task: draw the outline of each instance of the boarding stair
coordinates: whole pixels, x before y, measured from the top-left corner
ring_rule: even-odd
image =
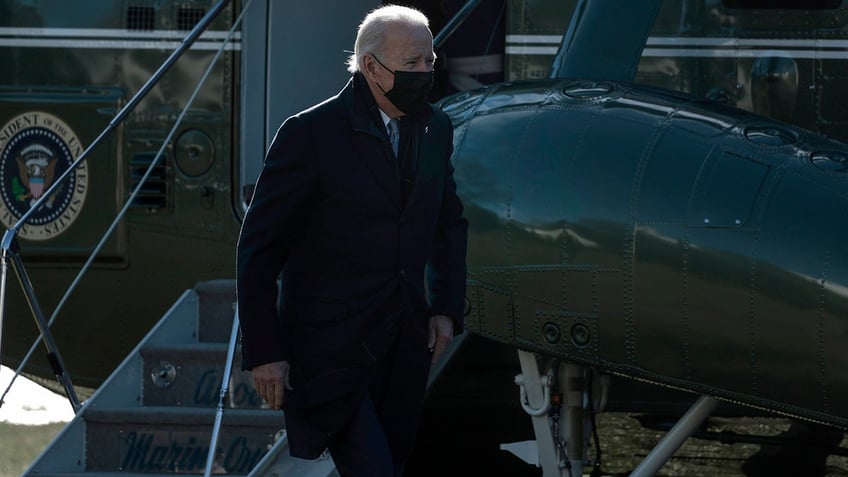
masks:
[[[325,456],[314,461],[292,458],[288,453],[283,411],[268,409],[253,389],[249,373],[240,370],[241,355],[235,326],[235,280],[215,280],[200,283],[184,293],[146,336],[89,399],[85,400],[73,419],[64,427],[23,475],[30,476],[126,476],[203,475],[208,471],[214,475],[331,477],[338,476],[331,458]],[[217,443],[213,461],[207,462],[211,442]],[[227,384],[222,387],[222,375],[231,370]]]

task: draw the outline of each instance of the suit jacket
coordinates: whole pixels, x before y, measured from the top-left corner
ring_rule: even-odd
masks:
[[[451,161],[453,129],[448,116],[431,106],[416,116],[412,134],[406,139],[406,187],[365,79],[357,73],[339,94],[284,121],[269,149],[239,237],[237,289],[242,336],[244,370],[279,360],[290,361],[294,390],[286,394],[286,418],[292,456],[314,458],[323,451],[327,439],[363,397],[374,374],[373,364],[398,340],[397,362],[403,367],[400,373],[408,382],[394,383],[410,389],[396,396],[385,405],[401,420],[417,421],[415,413],[424,394],[428,370],[427,325],[430,315],[443,314],[453,318],[455,334],[462,332],[465,291],[467,227],[453,177]],[[411,449],[411,440],[397,449],[401,454]]]

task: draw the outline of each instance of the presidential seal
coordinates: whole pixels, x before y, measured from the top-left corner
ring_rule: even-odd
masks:
[[[85,201],[88,183],[88,173],[85,160],[59,185],[45,199],[41,199],[58,178],[64,174],[84,149],[72,129],[59,118],[48,113],[35,111],[25,113],[13,118],[0,128],[0,220],[6,228],[11,227],[40,200],[41,205],[29,218],[19,232],[19,237],[35,241],[42,241],[54,238],[66,230],[77,219]]]

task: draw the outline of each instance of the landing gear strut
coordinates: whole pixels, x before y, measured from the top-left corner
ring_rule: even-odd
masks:
[[[581,477],[586,466],[600,467],[598,447],[595,451],[595,461],[587,458],[588,438],[594,431],[594,414],[605,406],[608,380],[605,376],[592,380],[592,371],[582,366],[553,359],[546,359],[529,352],[518,350],[522,373],[514,379],[520,390],[521,407],[531,416],[536,441],[501,445],[501,448],[514,453],[529,463],[542,467],[544,477]],[[540,375],[540,364],[546,371]]]
[[[600,450],[594,418],[605,406],[609,384],[608,376],[596,373],[592,369],[523,351],[518,350],[522,372],[514,379],[520,390],[521,407],[531,416],[536,441],[531,441],[501,445],[502,449],[510,451],[527,462],[542,467],[544,477],[581,477],[586,467],[591,466],[593,476],[600,475]],[[645,477],[654,475],[664,465],[715,409],[719,402],[713,397],[702,395],[633,471],[629,477]],[[590,460],[587,453],[590,436],[594,437],[594,459]],[[540,375],[540,366],[546,371]]]

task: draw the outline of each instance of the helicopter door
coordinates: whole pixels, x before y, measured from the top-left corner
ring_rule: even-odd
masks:
[[[381,5],[377,0],[356,0],[334,3],[332,15],[308,2],[273,2],[269,0],[255,0],[246,14],[242,35],[243,81],[241,87],[242,107],[240,164],[241,192],[236,209],[241,214],[248,203],[263,163],[264,154],[277,129],[285,118],[339,92],[350,77],[345,65],[349,53],[353,48],[357,27],[367,12]]]

